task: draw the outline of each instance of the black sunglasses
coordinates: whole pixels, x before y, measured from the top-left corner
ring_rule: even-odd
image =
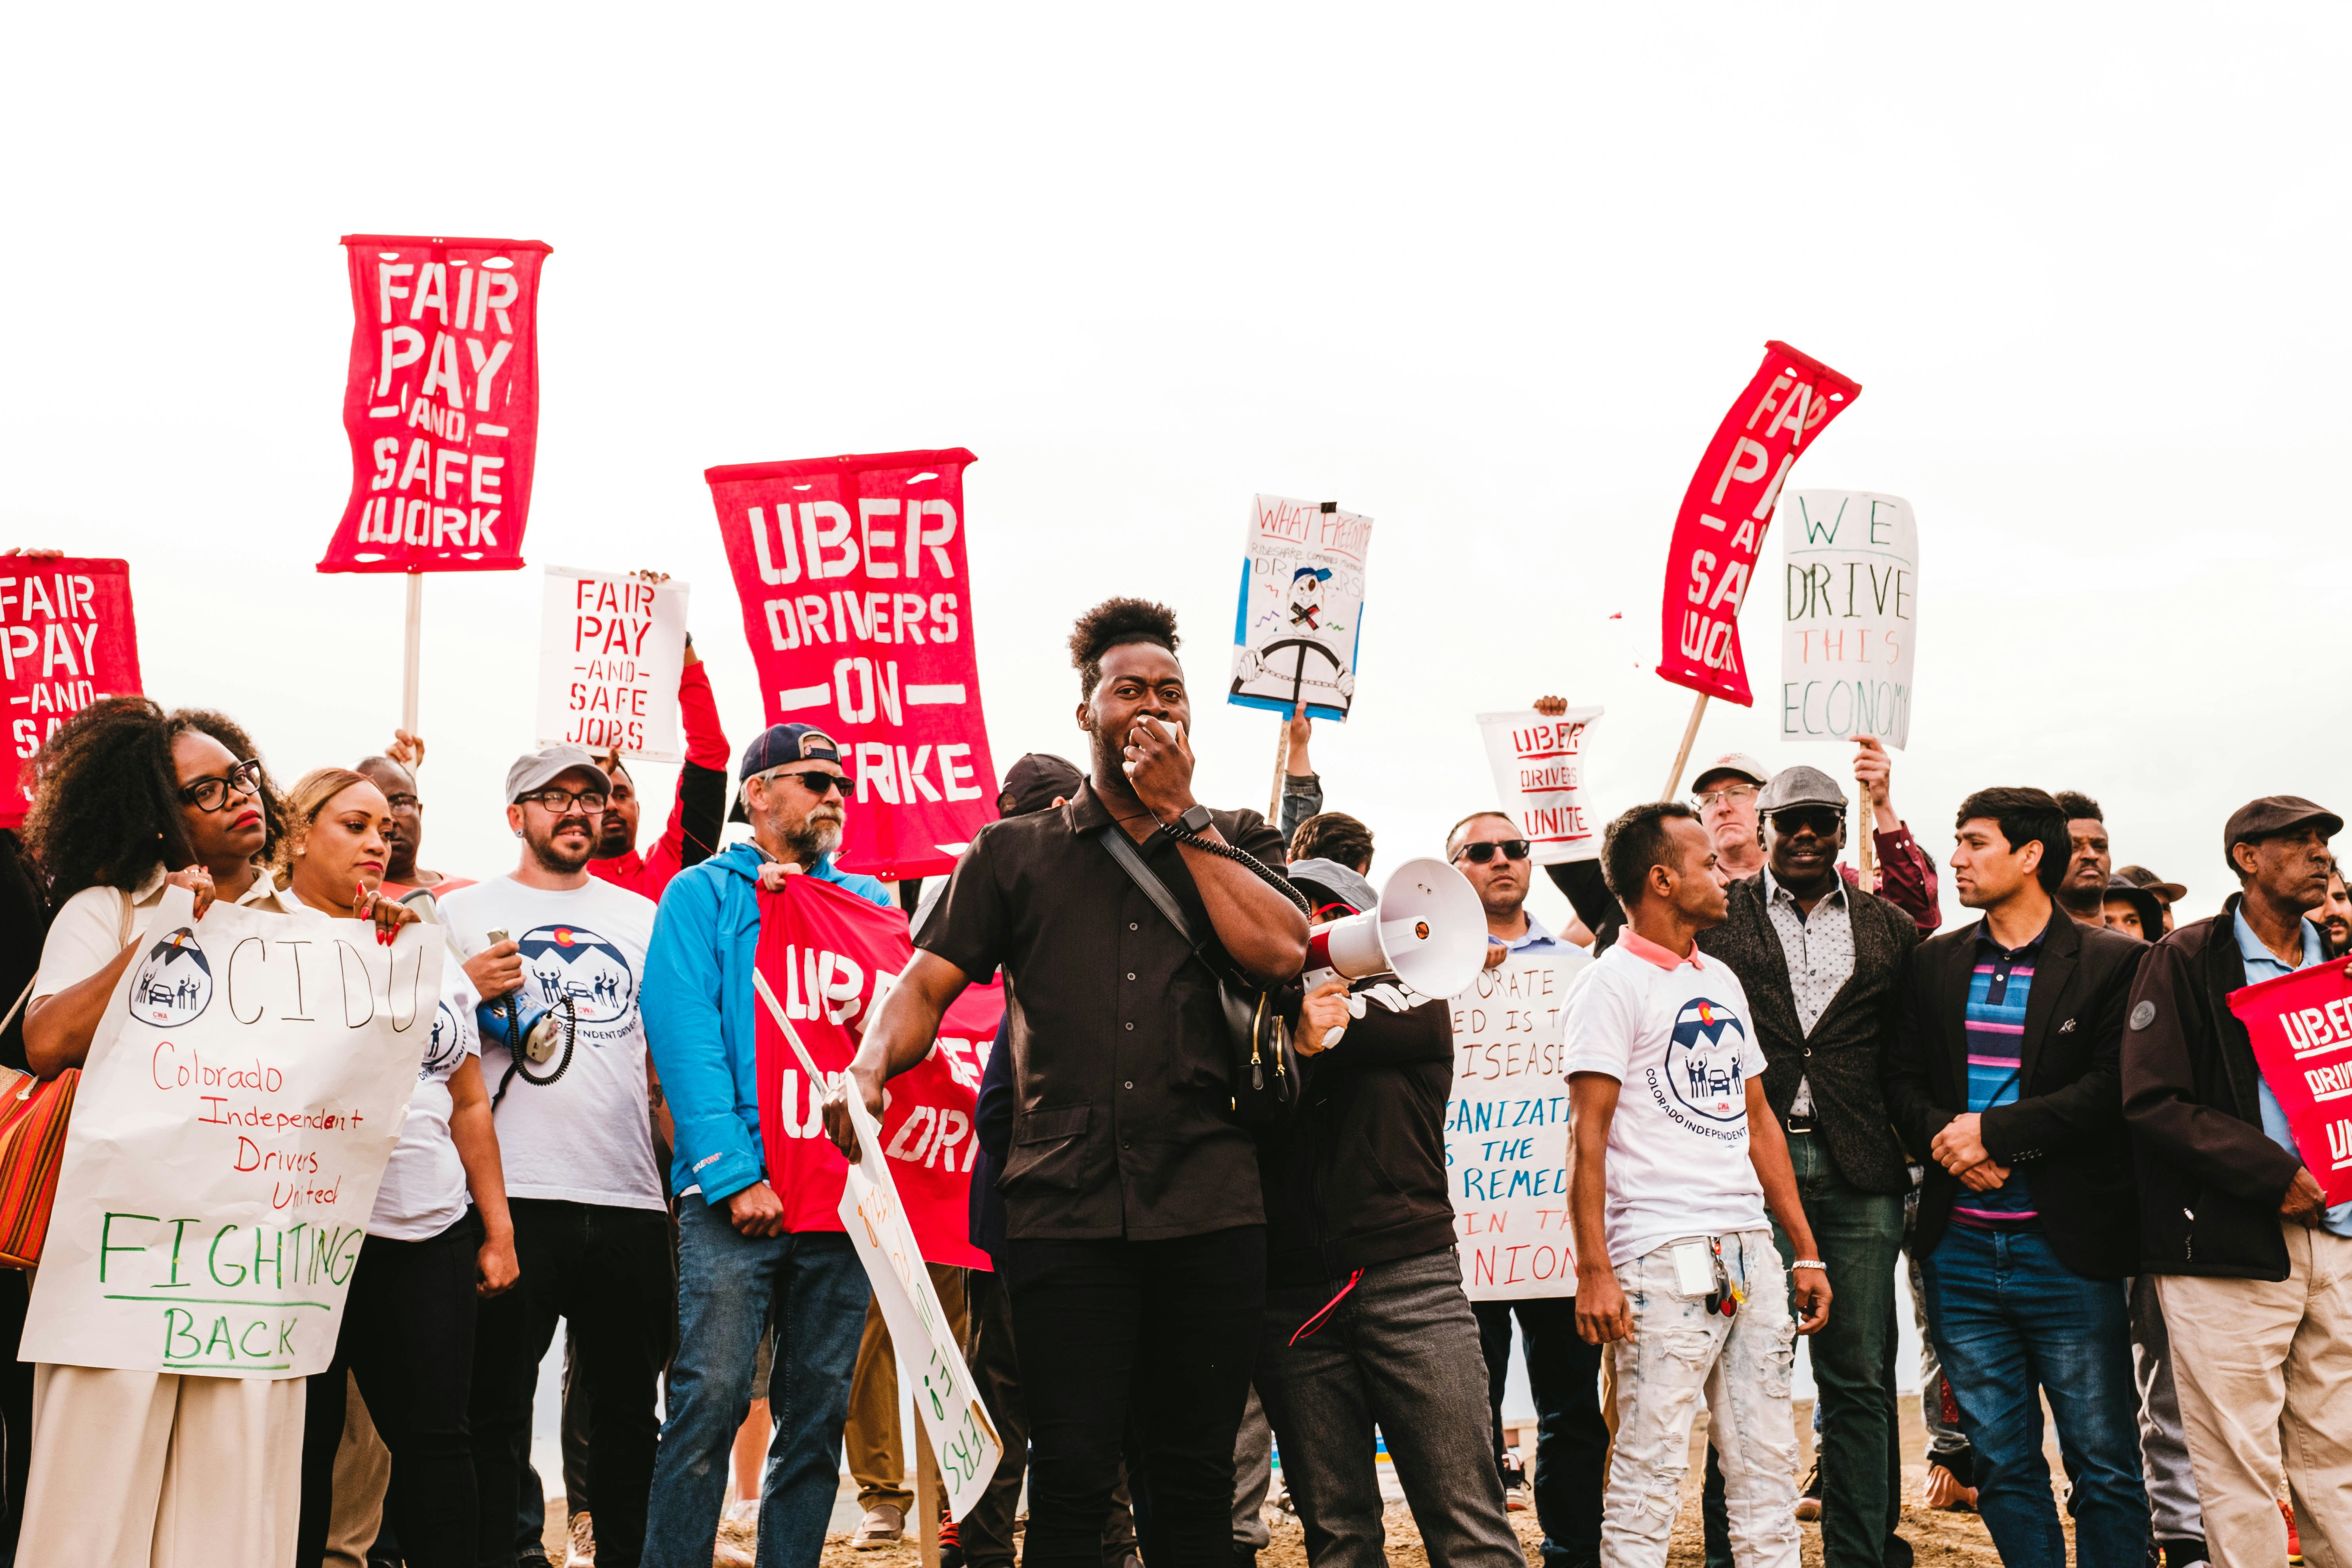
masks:
[[[788,779],[797,782],[812,795],[820,798],[830,793],[840,790],[845,795],[848,781],[845,774],[818,770],[803,770],[799,772],[775,773],[763,775],[772,781]]]
[[[1784,836],[1790,836],[1809,828],[1824,840],[1835,836],[1843,819],[1843,814],[1824,808],[1797,808],[1772,814],[1769,819],[1776,832]]]
[[[232,795],[253,795],[257,794],[262,769],[257,758],[236,763],[225,775],[208,776],[193,781],[179,790],[179,799],[208,814],[220,812]]]
[[[1485,841],[1464,844],[1456,853],[1456,858],[1466,858],[1475,864],[1485,864],[1491,860],[1498,849],[1507,861],[1524,861],[1529,854],[1529,842],[1522,837],[1500,841]]]

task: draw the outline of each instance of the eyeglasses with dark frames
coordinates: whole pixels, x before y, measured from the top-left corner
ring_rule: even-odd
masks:
[[[559,787],[550,787],[518,796],[518,804],[524,802],[535,803],[551,814],[567,814],[576,803],[581,811],[588,815],[599,815],[607,808],[609,802],[607,793],[598,788],[574,792]]]
[[[797,783],[813,795],[820,798],[837,790],[845,795],[848,780],[845,774],[814,769],[793,772],[776,772],[759,775],[772,782],[788,779]]]
[[[225,774],[201,777],[179,788],[179,799],[208,814],[221,811],[232,796],[253,796],[258,794],[263,767],[257,758],[236,763]]]
[[[1498,850],[1507,861],[1517,862],[1527,859],[1529,853],[1529,841],[1522,837],[1506,840],[1465,843],[1456,852],[1456,858],[1466,858],[1475,864],[1487,864]]]

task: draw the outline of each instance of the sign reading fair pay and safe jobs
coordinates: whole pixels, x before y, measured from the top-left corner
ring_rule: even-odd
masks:
[[[660,762],[680,762],[678,690],[684,658],[688,588],[684,583],[650,584],[634,574],[604,574],[551,565],[546,572],[543,593],[537,737],[541,744],[562,743]]]

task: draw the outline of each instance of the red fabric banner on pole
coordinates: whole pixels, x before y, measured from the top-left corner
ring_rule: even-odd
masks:
[[[1737,626],[1737,615],[1748,589],[1777,496],[1803,445],[1861,395],[1860,384],[1780,342],[1769,342],[1763,363],[1720,425],[1692,479],[1677,517],[1666,570],[1662,616],[1662,660],[1657,672],[1671,682],[1744,706],[1753,705]]]
[[[828,1089],[846,1069],[887,987],[912,959],[907,917],[815,878],[797,875],[779,893],[761,895],[761,922],[756,963],[827,1084],[809,1084],[793,1050],[764,1007],[755,1007],[760,1129],[771,1182],[784,1205],[787,1230],[838,1231],[846,1163],[824,1131],[822,1104]],[[969,1176],[977,1147],[972,1119],[980,1077],[1003,1010],[1000,987],[971,987],[950,1011],[930,1054],[913,1069],[891,1080],[881,1131],[898,1194],[927,1262],[989,1269],[990,1259],[969,1241]]]
[[[536,241],[380,236],[345,236],[355,319],[343,411],[353,458],[353,484],[343,516],[318,571],[402,573],[519,569],[532,477],[537,419],[536,305],[540,265],[551,247]]]
[[[898,879],[946,873],[995,809],[996,780],[986,733],[973,639],[961,476],[974,455],[957,448],[713,468],[706,471],[761,681],[766,722],[812,723],[834,738],[856,783],[838,864],[846,869]]]
[[[2232,1012],[2247,1028],[2261,1075],[2285,1113],[2300,1155],[2332,1205],[2352,1200],[2352,990],[2342,963],[2331,961],[2232,992],[2228,1000]]]
[[[18,773],[58,727],[98,699],[142,691],[128,564],[121,559],[0,557],[0,689],[15,765],[0,786],[0,827],[16,828],[30,808]]]

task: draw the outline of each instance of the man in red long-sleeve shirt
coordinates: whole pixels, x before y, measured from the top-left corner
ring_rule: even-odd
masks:
[[[725,823],[731,756],[705,669],[688,637],[678,695],[687,752],[668,822],[653,847],[642,856],[636,848],[642,805],[630,774],[615,754],[602,760],[613,786],[596,857],[587,867],[592,875],[657,901],[672,876],[715,852]]]

